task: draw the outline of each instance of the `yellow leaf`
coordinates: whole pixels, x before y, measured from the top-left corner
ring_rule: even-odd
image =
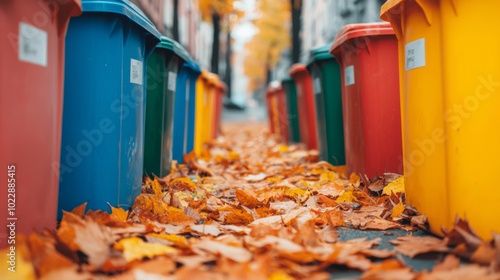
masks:
[[[119,220],[125,222],[127,219],[127,215],[128,217],[127,211],[126,211],[122,208],[116,208],[112,206],[108,203],[109,207],[110,205],[111,211],[112,211],[111,216]]]
[[[397,179],[393,181],[383,188],[383,195],[391,195],[391,192],[396,194],[397,193],[405,193],[404,180],[404,176],[402,176]]]
[[[159,234],[155,233],[151,233],[147,235],[149,236],[162,239],[173,243],[177,246],[184,248],[185,248],[188,246],[188,242],[186,238],[183,236],[178,235],[174,234],[167,234],[163,233]]]
[[[146,243],[141,239],[137,237],[131,237],[120,240],[115,246],[115,249],[123,251],[123,255],[125,259],[129,262],[135,260],[141,260],[144,258],[151,258],[156,256],[174,254],[178,251],[175,248],[168,246],[156,243],[157,244]]]
[[[276,177],[270,177],[266,179],[267,182],[272,183],[277,183],[282,181],[282,178]]]
[[[291,189],[286,189],[285,194],[292,197],[296,198],[300,196],[302,197],[304,196],[308,196],[309,194],[310,193],[306,190],[305,190],[298,188],[289,188]]]
[[[228,158],[230,162],[235,161],[240,159],[240,155],[236,152],[235,151],[231,151],[230,153],[229,151]]]
[[[162,193],[162,189],[160,184],[158,180],[159,179],[155,177],[153,181],[151,182],[151,186],[154,194],[157,198],[161,200],[163,196]]]
[[[268,278],[268,280],[293,280],[294,278],[283,272],[279,271],[275,272],[273,272]]]
[[[393,207],[391,215],[391,219],[392,217],[393,219],[398,217],[404,212],[405,208],[402,202],[400,202],[395,206]]]
[[[194,191],[197,189],[197,185],[189,178],[184,177],[180,177],[178,178],[172,179],[168,185],[176,189],[183,190],[187,189],[188,190]]]
[[[345,202],[352,202],[356,201],[356,197],[354,196],[353,191],[346,191],[336,199],[336,202],[340,203]]]
[[[289,152],[289,147],[286,145],[279,145],[278,150],[281,152],[285,152],[283,153]]]
[[[334,181],[339,178],[339,177],[337,173],[332,171],[323,171],[325,172],[321,172],[320,179],[320,181],[325,182],[330,182]]]

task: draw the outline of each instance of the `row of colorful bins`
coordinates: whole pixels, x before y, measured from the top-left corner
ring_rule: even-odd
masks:
[[[500,1],[492,0],[465,1],[443,0],[389,0],[381,8],[381,18],[390,22],[397,34],[399,46],[399,72],[401,103],[404,171],[407,202],[427,216],[432,231],[441,235],[441,227],[450,228],[458,216],[467,218],[471,227],[483,238],[491,238],[491,232],[500,233],[498,206],[500,202],[500,192],[493,177],[500,169],[500,139],[498,111],[500,107],[500,95],[496,94],[500,77],[500,40],[491,27],[500,25],[499,13]]]
[[[402,168],[401,163],[401,133],[399,101],[399,85],[396,77],[398,72],[397,53],[397,40],[390,25],[386,23],[348,24],[339,33],[333,44],[315,48],[310,51],[306,64],[293,64],[289,72],[293,80],[293,88],[288,80],[282,80],[282,85],[271,83],[268,89],[269,120],[271,132],[284,142],[291,138],[290,132],[298,135],[298,140],[290,142],[302,142],[310,149],[318,149],[322,160],[326,160],[335,165],[347,165],[347,173],[356,172],[372,178],[385,172],[400,172]],[[283,105],[273,101],[273,88],[284,88],[287,102]],[[288,106],[282,113],[278,110],[284,106]],[[279,128],[280,124],[286,128]]]
[[[8,206],[0,210],[0,219],[16,221],[16,233],[55,227],[57,214],[86,202],[91,209],[108,209],[108,203],[114,206],[129,207],[140,192],[143,174],[163,176],[169,172],[172,158],[182,163],[183,155],[216,136],[220,126],[220,105],[225,88],[215,75],[212,79],[218,89],[210,97],[212,105],[207,113],[197,111],[197,106],[204,101],[197,98],[199,83],[204,84],[200,68],[177,42],[161,36],[152,24],[139,9],[127,0],[74,0],[61,3],[55,2],[9,1],[0,4],[0,33],[10,40],[1,40],[0,65],[0,129],[0,162],[8,169],[0,178],[10,184],[0,192],[10,199]],[[195,134],[207,126],[214,128],[204,139],[195,139]],[[0,247],[5,247],[9,233],[4,228],[0,233]]]

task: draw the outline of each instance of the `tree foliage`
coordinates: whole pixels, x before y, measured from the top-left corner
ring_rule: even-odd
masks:
[[[259,0],[257,3],[257,16],[254,22],[257,32],[253,38],[246,44],[245,49],[246,55],[244,69],[245,73],[249,78],[249,90],[253,91],[262,87],[266,80],[266,74],[268,70],[275,68],[280,58],[281,52],[290,46],[290,31],[291,5],[289,0]]]

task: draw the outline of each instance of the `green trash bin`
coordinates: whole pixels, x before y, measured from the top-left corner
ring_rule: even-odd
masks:
[[[314,93],[315,97],[317,122],[318,128],[318,142],[320,157],[321,160],[325,160],[334,165],[345,165],[344,137],[342,109],[341,80],[341,74],[339,64],[330,53],[330,45],[326,45],[311,49],[309,55],[307,67],[313,80]]]
[[[189,56],[185,50],[181,48],[178,43],[166,37],[162,37],[160,42],[147,60],[147,87],[146,108],[145,131],[144,160],[144,170],[146,174],[150,176],[153,174],[160,177],[164,177],[170,173],[172,160],[173,126],[174,107],[177,75],[184,62],[189,61]]]
[[[298,114],[297,97],[296,87],[294,81],[291,77],[287,77],[281,81],[282,88],[285,94],[286,103],[288,116],[288,120],[289,128],[288,126],[289,141],[292,143],[300,143],[300,135]]]

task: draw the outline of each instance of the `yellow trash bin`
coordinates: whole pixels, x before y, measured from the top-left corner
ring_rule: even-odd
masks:
[[[207,120],[210,105],[209,100],[209,82],[208,77],[209,73],[203,69],[196,83],[196,89],[195,130],[194,151],[196,155],[200,156],[203,148],[203,144],[208,141],[207,137],[210,124],[210,120]]]
[[[195,141],[194,150],[196,155],[202,156],[203,149],[203,145],[213,139],[212,133],[215,119],[214,118],[215,102],[217,87],[219,83],[219,79],[217,75],[204,70],[203,69],[201,74],[198,78],[196,85],[196,112],[195,135]]]
[[[400,81],[403,134],[403,156],[407,201],[428,217],[431,230],[437,234],[441,234],[441,227],[451,228],[456,216],[465,217],[482,238],[490,238],[492,231],[500,232],[500,210],[500,188],[496,185],[495,174],[500,171],[500,119],[497,114],[500,109],[500,37],[491,33],[492,27],[500,26],[500,0],[389,0],[381,7],[381,18],[390,22],[396,32],[399,42]]]

